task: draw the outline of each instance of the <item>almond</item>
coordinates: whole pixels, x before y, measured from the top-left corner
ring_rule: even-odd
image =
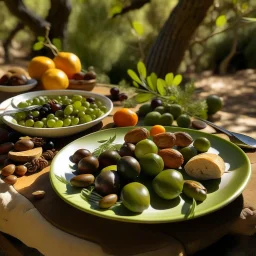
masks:
[[[193,139],[188,133],[184,132],[175,132],[174,134],[176,138],[176,142],[175,145],[182,147],[186,147],[190,145],[193,141]]]
[[[166,148],[159,151],[158,153],[162,158],[164,162],[165,167],[170,168],[178,168],[183,164],[184,160],[184,159],[181,153],[178,151],[174,149],[170,148]]]
[[[153,140],[154,142],[158,147],[159,148],[172,148],[175,144],[176,138],[174,134],[170,132],[164,132],[166,133],[161,133],[153,136]]]
[[[124,141],[127,143],[131,143],[135,144],[142,140],[147,139],[149,136],[150,135],[148,130],[145,128],[143,128],[139,127],[141,128],[136,128],[131,130],[127,133],[126,134],[124,138]]]

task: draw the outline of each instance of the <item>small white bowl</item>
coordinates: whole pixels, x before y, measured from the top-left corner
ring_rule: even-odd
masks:
[[[9,106],[5,110],[16,109],[11,106],[11,101],[15,105],[22,101],[28,100],[38,96],[50,95],[55,96],[53,95],[58,95],[62,96],[67,95],[80,95],[88,97],[93,97],[100,100],[106,106],[107,110],[105,114],[98,118],[90,122],[73,126],[56,128],[39,128],[22,126],[18,124],[12,123],[13,117],[7,116],[2,117],[3,122],[13,129],[25,135],[41,137],[48,137],[52,138],[63,137],[75,134],[83,131],[99,123],[99,122],[110,114],[113,108],[113,104],[110,99],[102,95],[85,91],[73,90],[46,90],[44,91],[38,91],[22,94],[9,99],[5,101],[0,105],[0,109],[6,106]]]
[[[24,85],[18,85],[14,86],[10,85],[0,85],[0,91],[4,92],[15,93],[28,91],[35,87],[37,84],[37,80],[33,79],[29,79],[31,80],[28,80],[28,84]]]

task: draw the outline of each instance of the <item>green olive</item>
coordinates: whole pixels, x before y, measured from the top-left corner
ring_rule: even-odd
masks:
[[[147,154],[146,154],[140,158],[139,162],[142,169],[142,172],[150,176],[152,176],[154,177],[160,173],[164,168],[164,162],[162,158],[157,154],[153,153],[149,153]]]
[[[133,212],[140,213],[147,209],[149,207],[150,203],[150,195],[148,189],[142,184],[137,182],[133,182],[124,186],[121,192],[121,199],[124,206],[128,209]]]
[[[184,182],[183,189],[183,193],[187,196],[191,198],[193,198],[197,201],[204,201],[206,199],[207,195],[207,191],[205,187],[200,183],[196,181],[192,180],[185,180]]]

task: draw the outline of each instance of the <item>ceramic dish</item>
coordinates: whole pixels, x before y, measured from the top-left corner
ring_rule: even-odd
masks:
[[[49,90],[47,91],[38,91],[22,94],[9,99],[5,101],[0,105],[0,109],[11,110],[16,108],[19,102],[34,98],[34,97],[48,95],[52,96],[57,95],[72,95],[77,94],[88,97],[93,97],[97,99],[101,100],[107,109],[106,113],[100,117],[94,120],[87,123],[73,126],[57,128],[40,128],[28,127],[19,125],[12,122],[13,118],[10,116],[5,116],[2,118],[3,122],[9,126],[13,129],[23,134],[32,136],[49,137],[62,137],[72,135],[83,131],[97,124],[103,119],[108,116],[111,111],[112,111],[113,105],[110,99],[102,95],[89,92],[74,90]]]
[[[35,79],[31,79],[27,82],[29,83],[25,85],[9,86],[11,85],[0,85],[0,91],[4,92],[15,93],[28,91],[32,89],[37,85],[37,81]]]
[[[135,214],[129,211],[122,205],[116,206],[108,210],[101,210],[93,206],[81,197],[81,190],[64,183],[69,180],[74,176],[72,168],[73,164],[70,160],[70,156],[78,149],[86,147],[91,152],[100,145],[97,141],[107,139],[116,133],[116,138],[115,143],[121,144],[124,143],[124,136],[132,127],[126,128],[117,128],[99,131],[80,138],[74,141],[62,149],[56,156],[51,164],[50,179],[53,187],[59,197],[74,207],[91,214],[104,218],[127,222],[148,223],[157,223],[181,221],[188,219],[188,213],[192,203],[190,199],[187,199],[182,196],[172,200],[166,200],[162,199],[150,192],[151,196],[151,206],[141,214]],[[217,136],[193,130],[170,127],[166,127],[166,130],[172,132],[183,131],[189,133],[194,139],[203,136],[209,139],[211,143],[211,147],[209,151],[213,153],[218,154],[224,159],[228,172],[223,174],[222,178],[217,180],[211,180],[202,182],[208,191],[207,199],[196,206],[194,214],[190,218],[194,218],[208,214],[221,208],[228,204],[241,194],[250,179],[251,171],[250,163],[245,153],[239,148],[233,144]],[[184,176],[187,180],[189,177]]]

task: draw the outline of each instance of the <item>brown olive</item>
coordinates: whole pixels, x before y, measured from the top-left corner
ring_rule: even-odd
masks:
[[[102,198],[99,202],[99,207],[103,209],[107,209],[113,206],[117,202],[118,198],[119,197],[115,194],[110,194]]]
[[[2,154],[4,155],[0,155],[0,164],[4,164],[5,160],[8,158],[8,154]]]
[[[28,83],[28,80],[25,75],[21,74],[15,74],[11,76],[9,80],[10,85],[15,86],[20,85],[24,85]]]
[[[17,174],[19,176],[24,176],[25,175],[27,171],[27,167],[23,165],[18,165],[20,166],[16,166],[15,170],[15,174]]]
[[[17,182],[17,177],[14,175],[10,175],[4,178],[4,182],[8,184],[13,185]]]
[[[32,141],[29,139],[22,139],[18,141],[14,144],[14,149],[17,151],[24,151],[29,150],[34,148],[34,144],[33,141]]]
[[[124,143],[121,148],[120,147],[119,153],[121,157],[126,156],[134,156],[135,146],[134,144],[130,143]]]
[[[84,80],[91,80],[96,79],[97,76],[95,72],[93,71],[88,71],[84,76]]]
[[[15,170],[15,165],[14,164],[10,164],[6,166],[2,169],[1,174],[3,176],[8,176],[13,174]]]
[[[9,84],[9,80],[12,74],[10,73],[6,73],[8,74],[4,74],[0,79],[0,85],[8,85]]]
[[[11,150],[13,149],[14,143],[10,142],[7,142],[0,145],[0,154],[6,154]]]
[[[70,183],[72,186],[84,188],[90,186],[92,184],[93,184],[95,178],[94,177],[92,174],[79,174],[81,175],[74,176],[70,181]]]
[[[78,171],[82,174],[91,174],[97,172],[99,166],[99,162],[97,158],[93,156],[88,156],[81,159],[78,164]]]
[[[77,72],[79,73],[75,73],[72,77],[72,79],[77,80],[84,80],[85,73],[81,72]]]
[[[77,163],[83,158],[88,156],[92,155],[90,151],[86,149],[79,149],[72,155],[71,160],[72,158],[72,162]]]

